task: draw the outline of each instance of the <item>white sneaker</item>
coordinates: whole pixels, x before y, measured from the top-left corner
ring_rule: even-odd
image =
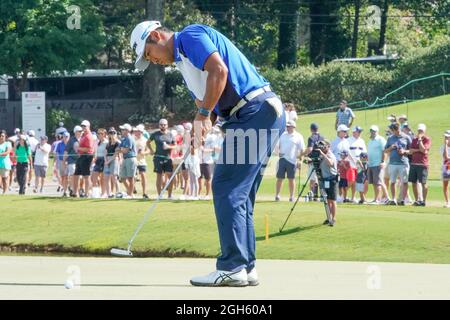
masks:
[[[256,269],[257,268],[254,268],[248,273],[247,274],[248,285],[250,286],[255,286],[259,285],[258,276]]]
[[[280,201],[280,197],[278,196],[276,196],[275,199],[275,201]]]
[[[204,197],[203,200],[208,201],[210,200],[210,196],[208,195]]]
[[[289,200],[289,202],[294,202],[294,198],[292,197],[290,197]]]
[[[167,200],[174,200],[174,197],[172,196],[168,197],[167,196]]]
[[[185,195],[180,195],[179,200],[183,200],[182,201],[186,200],[186,199]]]
[[[241,269],[243,270],[235,272],[223,271],[217,270],[207,275],[203,276],[193,277],[190,281],[191,285],[198,286],[215,287],[224,286],[241,287],[249,285],[247,278],[247,273],[245,269]]]
[[[450,208],[450,203],[446,203],[444,206],[444,208]]]

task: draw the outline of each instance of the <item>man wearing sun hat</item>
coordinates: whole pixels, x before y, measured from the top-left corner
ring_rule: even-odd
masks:
[[[370,126],[370,138],[368,142],[368,172],[367,170],[368,182],[369,184],[373,184],[374,190],[374,199],[373,204],[382,204],[382,194],[387,202],[388,194],[386,186],[384,182],[385,169],[386,167],[384,150],[386,144],[386,140],[383,136],[379,135],[379,128],[375,125]]]
[[[414,195],[416,200],[413,205],[418,206],[425,206],[428,190],[427,182],[429,163],[429,151],[431,147],[431,138],[426,135],[426,125],[422,123],[418,125],[416,137],[412,141],[409,152],[412,155],[408,181],[412,183]]]
[[[175,63],[195,101],[197,109],[194,125],[194,142],[201,141],[201,135],[206,135],[211,126],[210,116],[212,112],[224,119],[223,130],[231,134],[225,136],[221,160],[216,165],[212,186],[214,197],[214,204],[222,254],[217,258],[216,270],[208,275],[192,278],[190,283],[197,286],[237,286],[258,285],[258,280],[255,267],[256,255],[255,251],[256,241],[253,223],[253,214],[256,196],[268,158],[280,135],[284,132],[286,123],[282,103],[272,90],[268,81],[261,76],[256,69],[231,41],[219,32],[208,26],[196,24],[185,27],[181,32],[173,32],[162,27],[159,21],[144,21],[136,26],[132,33],[130,45],[137,55],[136,68],[144,70],[150,62],[165,65]],[[251,147],[265,145],[254,155],[257,161],[248,161],[242,164],[237,160],[225,157],[235,148],[244,155],[243,159],[249,159]],[[234,133],[249,130],[256,135],[253,144],[240,144]]]

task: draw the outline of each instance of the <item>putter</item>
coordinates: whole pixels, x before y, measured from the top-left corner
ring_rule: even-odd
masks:
[[[136,229],[133,235],[129,241],[127,249],[112,248],[110,252],[112,256],[127,257],[132,257],[133,255],[131,250],[132,244],[137,235],[147,221],[151,213],[152,213],[156,206],[162,198],[164,193],[180,169],[182,165],[190,154],[190,147],[188,147],[181,162],[180,162],[176,168],[160,193],[158,197],[149,209],[148,209],[141,222]]]

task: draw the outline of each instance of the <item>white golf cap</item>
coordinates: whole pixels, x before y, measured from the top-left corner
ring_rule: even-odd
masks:
[[[344,124],[342,124],[338,126],[337,129],[338,133],[340,131],[347,131],[350,129]]]
[[[16,128],[14,131],[14,133],[19,133],[20,132],[20,128]]]
[[[88,120],[84,120],[81,122],[81,126],[91,127],[90,126],[90,122]]]
[[[404,119],[407,120],[407,116],[403,114],[401,115],[400,115],[396,118],[400,119]]]
[[[126,123],[123,125],[118,127],[121,129],[124,130],[132,131],[132,128],[130,124]]]
[[[189,131],[192,130],[192,123],[188,122],[187,123],[183,123],[185,124],[183,125],[185,129],[185,130]]]
[[[444,136],[448,138],[449,136],[450,138],[450,130],[446,130],[446,133],[445,131]]]
[[[136,69],[143,71],[147,68],[150,62],[145,60],[144,56],[145,46],[146,40],[152,31],[156,30],[157,28],[161,27],[161,23],[158,21],[143,21],[136,26],[133,30],[130,39],[130,45],[133,51],[135,51],[137,57],[135,64]]]
[[[418,125],[418,130],[421,131],[426,131],[426,125],[422,123],[421,123],[419,124]]]
[[[82,131],[82,130],[81,126],[77,126],[79,125],[75,126],[73,131],[74,133]]]
[[[179,134],[183,134],[184,132],[184,127],[181,125],[176,125],[175,128]]]
[[[28,133],[28,136],[34,137],[35,135],[35,131],[33,130],[28,130],[27,135]]]
[[[379,132],[379,127],[376,125],[372,125],[370,128],[371,131]]]
[[[168,125],[168,121],[165,119],[160,119],[159,122],[160,126],[162,124]]]
[[[21,134],[20,136],[19,134],[19,138],[23,140],[26,140],[27,139],[26,135]]]
[[[296,128],[296,124],[295,121],[291,120],[289,120],[288,122],[287,120],[286,126],[288,127],[292,127]]]
[[[141,132],[141,133],[145,132],[145,128],[143,124],[140,124],[135,127],[136,130]]]

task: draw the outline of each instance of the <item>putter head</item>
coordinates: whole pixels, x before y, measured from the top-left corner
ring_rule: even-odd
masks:
[[[112,248],[110,252],[112,253],[110,254],[114,256],[125,257],[132,257],[133,255],[131,251],[126,249],[122,249]]]

